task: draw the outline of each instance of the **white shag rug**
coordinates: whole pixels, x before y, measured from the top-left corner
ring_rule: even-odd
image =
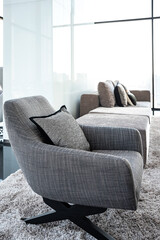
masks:
[[[95,240],[95,239],[68,220],[45,224],[37,225],[26,224],[19,219],[22,217],[28,217],[42,213],[51,210],[43,202],[41,197],[34,193],[28,185],[20,169],[16,173],[12,174],[6,179],[0,183],[0,240],[69,240]],[[117,240],[160,240],[160,118],[153,116],[150,131],[150,141],[149,158],[148,163],[144,171],[143,178],[142,187],[139,204],[137,211],[129,211],[110,209],[106,212],[102,214],[98,214],[90,217],[91,220],[111,235]]]

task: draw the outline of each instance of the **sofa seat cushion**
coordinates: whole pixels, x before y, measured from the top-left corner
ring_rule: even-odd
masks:
[[[151,108],[151,102],[145,101],[137,101],[137,102],[136,106],[133,107],[142,107]],[[130,107],[132,106],[128,106],[126,107]]]
[[[146,116],[149,120],[150,122],[151,116],[151,108],[143,107],[142,107],[139,105],[138,107],[132,106],[130,106],[122,108],[117,106],[118,107],[111,108],[99,107],[94,109],[90,111],[90,113],[95,114],[95,113],[102,114],[110,114],[127,115],[142,116]]]
[[[137,196],[139,198],[138,194],[140,191],[141,182],[142,178],[143,168],[143,161],[141,156],[140,153],[132,151],[118,150],[95,150],[92,152],[96,152],[104,154],[108,154],[113,156],[117,156],[119,158],[118,160],[119,162],[121,157],[122,158],[126,160],[130,166],[133,174],[134,183]]]

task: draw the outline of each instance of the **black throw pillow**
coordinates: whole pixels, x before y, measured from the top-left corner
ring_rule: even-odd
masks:
[[[137,103],[137,100],[135,96],[135,95],[130,92],[127,93],[129,98],[134,105],[138,104]]]

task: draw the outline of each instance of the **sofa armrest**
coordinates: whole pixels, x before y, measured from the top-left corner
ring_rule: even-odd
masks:
[[[82,116],[88,113],[90,112],[88,111],[90,111],[98,107],[99,107],[99,94],[97,93],[91,93],[87,94],[83,94],[81,97],[80,104],[80,116]]]
[[[151,100],[151,94],[149,90],[131,90],[130,92],[134,94],[138,102],[139,101],[146,101],[150,102]]]
[[[143,157],[143,152],[142,141],[141,136],[138,130],[133,128],[126,128],[108,127],[92,126],[80,125],[86,137],[90,144],[91,148],[91,150],[126,150],[139,152]]]

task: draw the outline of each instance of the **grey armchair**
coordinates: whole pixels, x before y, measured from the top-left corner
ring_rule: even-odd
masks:
[[[47,100],[41,96],[30,97],[12,100],[5,102],[4,107],[5,122],[8,132],[11,145],[14,151],[20,166],[28,183],[35,192],[43,197],[44,202],[55,210],[45,214],[29,218],[22,218],[27,223],[37,224],[65,219],[70,220],[88,232],[96,238],[102,240],[113,239],[111,236],[104,232],[92,223],[86,216],[106,211],[107,208],[116,208],[121,209],[136,210],[138,202],[141,184],[143,168],[142,149],[142,144],[140,134],[136,129],[123,128],[93,127],[81,126],[91,146],[91,151],[85,151],[60,147],[48,144],[40,133],[36,126],[28,118],[37,115],[39,116],[52,114],[54,110]]]

